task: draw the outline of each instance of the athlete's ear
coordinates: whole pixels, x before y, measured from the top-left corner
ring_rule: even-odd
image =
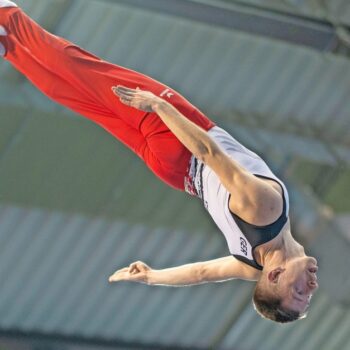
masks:
[[[286,270],[285,269],[280,267],[278,267],[269,272],[267,278],[268,276],[268,281],[272,283],[277,284],[279,278],[281,274],[282,273]]]

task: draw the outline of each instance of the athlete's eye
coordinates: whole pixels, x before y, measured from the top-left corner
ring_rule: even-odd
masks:
[[[299,295],[303,295],[303,291],[301,289],[297,288],[296,287],[295,292]]]

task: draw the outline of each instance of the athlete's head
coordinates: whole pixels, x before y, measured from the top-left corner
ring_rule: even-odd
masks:
[[[277,322],[284,323],[300,319],[305,317],[313,294],[318,287],[316,274],[317,270],[317,260],[311,257],[299,257],[286,261],[282,266],[271,269],[265,266],[260,279],[257,283],[254,293],[253,300],[254,306],[257,312],[263,317]]]

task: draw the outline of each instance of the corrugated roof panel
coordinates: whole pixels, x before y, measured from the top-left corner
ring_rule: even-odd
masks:
[[[322,2],[311,0],[288,0],[284,1],[272,0],[244,0],[240,1],[234,0],[198,0],[204,2],[233,4],[238,3],[257,5],[263,8],[276,10],[287,13],[305,16],[309,16],[316,19],[327,20],[333,21],[336,23],[350,24],[350,7],[347,0],[335,0]]]
[[[341,7],[339,8],[340,18],[341,22],[349,24],[350,22],[349,17],[350,19],[350,5],[348,1],[346,0],[342,0]]]
[[[259,349],[266,350],[274,349],[275,344],[284,344],[285,339],[289,339],[293,337],[293,333],[295,328],[299,326],[299,327],[304,325],[300,324],[288,324],[280,325],[279,327],[275,325],[272,323],[268,332],[266,332],[264,336],[260,337],[260,338],[257,342],[258,345],[259,343]],[[305,322],[305,320],[303,321],[298,321],[301,322]]]
[[[345,95],[347,94],[344,92],[349,90],[349,84],[350,72],[348,66],[348,62],[344,61],[339,61],[339,64],[330,71],[334,76],[330,77],[333,81],[333,89],[324,90],[323,94],[324,94],[323,98],[327,101],[322,115],[318,115],[313,122],[321,128],[322,124],[331,126],[334,119],[340,120],[343,119],[348,119],[348,113],[344,113],[343,105],[347,103]]]
[[[340,157],[341,160],[344,160],[344,162],[349,162],[350,158],[350,155],[348,149],[343,147],[340,147],[335,149],[336,154]]]
[[[319,87],[316,89],[312,88],[308,89],[308,93],[302,96],[304,102],[303,107],[300,112],[301,115],[309,116],[311,123],[319,126],[324,123],[324,118],[330,117],[328,113],[327,115],[329,101],[331,100],[331,92],[337,87],[339,87],[340,74],[347,75],[348,63],[342,62],[340,61],[337,65],[329,66],[328,67],[327,60],[319,61],[319,74],[314,76],[319,78],[313,82]],[[321,115],[318,115],[319,111],[318,106],[324,105]],[[349,84],[347,84],[346,89],[349,89]],[[332,83],[332,88],[328,85]]]
[[[321,59],[316,56],[312,57],[312,54],[301,50],[299,52],[295,52],[295,60],[290,60],[290,56],[287,54],[284,61],[285,73],[283,80],[279,79],[279,74],[276,74],[276,79],[278,79],[280,92],[272,91],[272,95],[276,97],[272,100],[276,104],[280,98],[283,98],[288,89],[289,93],[289,96],[276,112],[276,117],[275,118],[279,116],[283,118],[280,122],[281,124],[288,123],[287,117],[290,118],[304,116],[303,114],[296,111],[294,107],[299,105],[302,109],[306,101],[306,96],[314,90],[318,76],[322,70],[320,63]]]
[[[244,339],[244,349],[274,349],[276,343],[269,342],[270,335],[276,333],[276,325],[271,322],[262,322],[259,319],[260,323],[255,321],[253,325],[255,331],[247,333]],[[264,346],[264,342],[268,344],[265,348]]]
[[[175,265],[182,262],[200,260],[221,255],[224,249],[220,236],[209,232],[198,232],[190,234],[184,231],[159,229],[152,232],[145,227],[119,223],[112,223],[102,219],[92,219],[78,215],[74,216],[53,212],[2,207],[0,213],[2,232],[2,243],[8,242],[4,254],[0,255],[0,268],[3,274],[9,263],[15,268],[10,275],[4,275],[5,284],[1,291],[0,310],[8,316],[1,320],[1,328],[6,329],[13,327],[25,330],[39,330],[57,333],[104,337],[110,339],[121,338],[125,340],[137,339],[150,342],[155,339],[165,344],[180,343],[187,346],[206,345],[213,341],[227,322],[251,293],[251,285],[240,281],[230,283],[179,289],[153,287],[124,283],[111,286],[107,282],[108,275],[115,269],[138,259],[145,260],[155,267]],[[222,344],[222,348],[228,349],[239,343],[242,349],[250,349],[260,345],[260,349],[271,349],[279,338],[273,335],[280,328],[271,323],[267,323],[256,316],[249,302],[246,309],[235,322]],[[332,310],[328,298],[316,295],[308,320],[300,323],[295,335],[303,336],[324,311],[325,307]],[[247,325],[255,325],[255,334],[247,338]],[[267,332],[271,335],[268,342],[262,347],[261,336]],[[335,318],[339,317],[339,310],[335,309],[329,315]],[[330,320],[324,319],[325,325],[319,322],[319,327],[328,327]],[[27,288],[19,288],[24,280]],[[312,342],[319,343],[317,336]],[[211,245],[206,244],[210,236]]]
[[[238,141],[245,145],[259,154],[263,154],[268,146],[268,145],[264,139],[260,136],[259,130],[256,130],[244,127],[237,125],[238,126],[231,125],[226,127],[226,124],[225,126],[226,130],[232,134]]]
[[[268,101],[271,94],[277,91],[265,87],[270,87],[278,83],[276,81],[282,73],[284,69],[288,69],[284,63],[284,58],[287,53],[280,49],[270,43],[261,48],[259,55],[256,56],[257,60],[253,64],[260,67],[260,69],[257,73],[252,67],[248,69],[250,75],[242,79],[247,79],[250,83],[245,89],[243,88],[240,94],[236,97],[242,106],[242,110],[256,110],[256,105],[268,105]],[[241,66],[242,63],[238,63],[237,67]],[[241,71],[238,67],[236,71]],[[251,102],[254,101],[254,104]]]
[[[243,36],[237,38],[240,45],[237,47],[235,52],[231,51],[232,55],[231,58],[233,62],[237,62],[237,65],[232,64],[230,68],[231,74],[226,73],[229,81],[225,82],[222,82],[221,88],[223,91],[220,95],[220,97],[216,99],[216,105],[220,105],[228,110],[232,109],[233,105],[237,106],[236,111],[246,107],[246,103],[247,95],[250,95],[251,88],[258,82],[257,76],[258,72],[254,71],[253,67],[261,64],[263,59],[265,58],[270,48],[269,42],[261,41],[255,43],[249,42],[250,38],[244,43]],[[255,102],[254,104],[250,105],[250,109],[254,110],[256,106]],[[256,48],[260,53],[256,56],[253,52]],[[241,58],[234,58],[237,54]],[[231,41],[234,40],[231,36]]]
[[[245,302],[246,296],[252,293],[248,285],[242,286],[235,281],[233,282],[229,282],[231,288],[221,288],[221,285],[216,286],[214,293],[211,293],[207,298],[207,302],[202,314],[197,318],[193,324],[188,326],[192,337],[198,340],[198,346],[207,347],[225,326],[240,305]]]
[[[278,144],[278,149],[286,155],[288,154],[303,157],[305,157],[311,161],[318,162],[316,163],[336,164],[335,158],[333,156],[331,152],[327,149],[325,145],[317,140],[309,138],[309,139],[295,135],[284,134],[280,133],[272,136],[271,132],[263,130],[259,131],[260,137],[265,138],[265,143],[270,143],[271,147],[276,147]]]
[[[29,319],[27,322],[27,317],[40,310],[41,312],[41,319],[45,321],[44,329],[53,331],[57,326],[61,318],[61,311],[69,300],[69,294],[74,285],[74,278],[71,273],[79,269],[79,265],[75,264],[73,254],[67,253],[67,247],[75,247],[77,238],[74,232],[82,232],[87,229],[87,219],[80,217],[76,217],[67,221],[65,226],[59,234],[59,240],[52,242],[52,235],[47,247],[52,249],[44,251],[46,246],[42,246],[41,263],[43,266],[37,270],[33,281],[35,284],[28,296],[24,299],[23,303],[28,310],[26,316],[18,314],[18,318],[21,318],[20,327],[25,329],[27,327],[42,328]],[[34,307],[42,290],[44,293],[40,300],[41,308],[38,310]],[[48,252],[52,257],[52,265],[44,264],[48,259]],[[74,253],[78,254],[77,250],[73,248]],[[55,299],[55,306],[51,301]]]
[[[221,349],[229,349],[233,347],[238,345],[242,350],[246,350],[245,349],[244,345],[241,340],[250,335],[249,334],[251,330],[251,326],[256,319],[256,315],[254,315],[254,311],[251,310],[251,304],[244,309],[244,310],[237,319],[235,324],[224,338],[221,343],[219,347]]]
[[[101,303],[101,293],[97,291],[107,287],[107,274],[100,271],[93,264],[98,262],[97,256],[116,250],[123,256],[123,251],[129,256],[130,247],[147,238],[146,228],[137,228],[132,232],[128,226],[120,226],[118,236],[123,237],[120,243],[116,242],[116,226],[113,227],[114,240],[109,239],[102,233],[108,226],[104,220],[90,221],[83,217],[67,217],[64,221],[66,228],[62,227],[62,216],[57,214],[47,215],[43,212],[38,210],[26,218],[23,211],[19,213],[22,218],[23,226],[30,230],[38,231],[29,225],[39,215],[46,215],[46,222],[51,223],[52,227],[44,224],[39,231],[38,241],[27,232],[28,239],[32,241],[32,247],[37,249],[36,259],[46,262],[31,275],[31,281],[36,284],[30,288],[30,293],[26,293],[16,300],[16,310],[11,310],[5,327],[9,326],[14,319],[20,320],[19,327],[30,328],[36,328],[38,323],[47,331],[53,331],[59,328],[64,333],[72,333],[72,324],[78,324],[78,316],[69,313],[76,308],[86,303],[91,304],[98,300],[96,306]],[[205,242],[200,235],[176,234],[164,235],[164,231],[158,230],[169,242],[167,250],[175,249],[182,254],[177,254],[178,259],[186,259],[196,251],[200,251]],[[101,332],[100,325],[111,306],[107,304],[98,307],[99,311],[95,313],[95,317],[86,317],[86,311],[77,313],[84,318],[79,319],[80,329],[88,329],[87,335],[97,331],[88,324],[92,322]],[[142,308],[140,304],[144,299],[144,291],[136,288],[129,291],[128,296],[132,301],[133,308],[128,305],[125,309],[125,317],[130,318],[137,309]],[[31,274],[23,267],[31,266],[25,258],[17,267],[22,272],[15,277],[21,279]],[[163,294],[164,289],[159,288],[158,298],[154,295],[155,291],[152,291],[152,304],[162,304],[161,300],[167,301]],[[19,230],[19,236],[14,233],[11,243],[18,246],[22,241],[21,235]],[[55,247],[48,253],[37,248],[42,245]],[[45,293],[40,299],[40,307],[34,306],[41,291]],[[101,276],[94,282],[91,269]],[[145,318],[153,316],[151,307],[148,312],[143,312]],[[162,238],[152,237],[158,244],[162,246]],[[150,253],[146,243],[143,249],[146,255]],[[134,336],[135,330],[130,330],[130,337]],[[182,237],[178,243],[172,238]],[[78,292],[82,288],[87,289],[85,293]],[[44,241],[39,237],[46,232]],[[126,329],[122,332],[128,338],[128,333]],[[119,327],[127,327],[124,321]],[[59,223],[60,232],[55,232]],[[87,256],[94,258],[86,261]],[[127,229],[129,231],[127,235],[123,232]],[[204,296],[208,293],[203,290]],[[117,260],[112,262],[117,265]],[[140,256],[143,250],[139,250]],[[52,274],[52,268],[56,270]],[[79,281],[78,285],[73,281]],[[100,240],[104,244],[99,244]],[[53,304],[52,300],[57,300]],[[194,315],[197,310],[193,310]]]
[[[342,317],[338,323],[333,325],[336,327],[332,327],[332,336],[328,337],[322,345],[321,350],[334,349],[344,349],[350,346],[349,337],[349,331],[350,317],[348,312],[347,311],[346,313],[347,309],[343,309],[343,313]]]
[[[312,311],[308,317],[312,322],[300,322],[293,330],[291,334],[288,338],[284,340],[284,346],[286,350],[292,350],[297,349],[303,347],[304,342],[309,338],[314,329],[316,320],[319,320],[328,308],[329,306],[329,300],[321,295],[315,295],[314,299],[312,302]]]
[[[338,325],[343,313],[341,312],[339,308],[335,307],[330,310],[325,309],[325,314],[327,314],[323,323],[317,327],[312,328],[312,337],[308,336],[306,338],[302,345],[304,347],[307,349],[327,349],[324,345],[327,341],[329,339],[334,337],[334,325]]]

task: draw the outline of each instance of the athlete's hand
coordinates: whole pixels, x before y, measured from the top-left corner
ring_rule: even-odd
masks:
[[[138,261],[133,263],[128,267],[123,268],[117,271],[109,277],[109,282],[128,281],[138,282],[143,283],[148,283],[148,278],[149,274],[152,269],[147,265],[140,261]]]
[[[112,87],[112,91],[117,95],[122,103],[129,106],[143,111],[150,112],[154,112],[154,105],[158,103],[164,101],[152,93],[148,91],[144,91],[139,89],[132,89],[119,85]]]

